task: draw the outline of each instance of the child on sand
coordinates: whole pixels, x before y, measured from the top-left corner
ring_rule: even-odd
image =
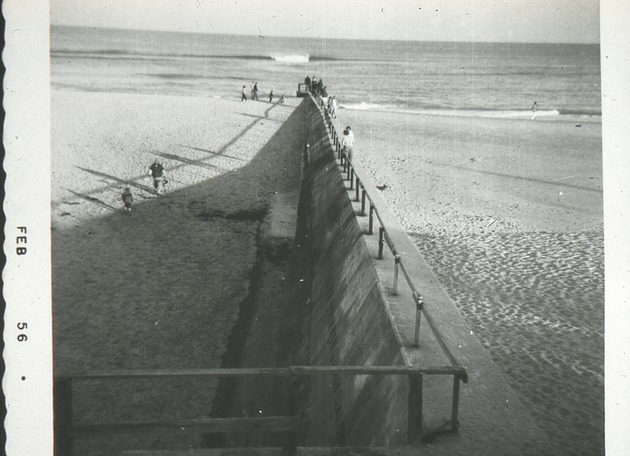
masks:
[[[126,187],[123,191],[121,197],[122,200],[124,205],[124,210],[127,212],[131,212],[132,208],[133,200],[133,196],[131,192],[129,187]]]
[[[280,105],[284,104],[284,94],[282,94],[278,102],[278,104],[282,104]]]

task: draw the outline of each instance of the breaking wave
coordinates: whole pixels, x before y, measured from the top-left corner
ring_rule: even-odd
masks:
[[[287,63],[308,63],[310,60],[310,56],[307,54],[279,54],[277,55],[270,55],[271,59],[278,62]]]

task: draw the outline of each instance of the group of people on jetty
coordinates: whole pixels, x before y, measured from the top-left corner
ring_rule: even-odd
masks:
[[[318,79],[314,75],[312,79],[307,75],[305,78],[304,83],[309,91],[315,96],[321,98],[325,102],[327,110],[333,119],[337,117],[337,105],[336,96],[329,96],[327,91],[327,87],[323,83],[323,79]]]
[[[312,79],[307,75],[304,81],[308,91],[316,97],[319,97],[325,105],[325,108],[328,112],[331,118],[337,118],[337,105],[336,96],[329,96],[326,87],[321,78],[319,79],[314,75]],[[343,130],[342,147],[348,157],[352,162],[354,141],[354,134],[350,126],[348,126]]]
[[[251,100],[255,101],[259,101],[258,94],[259,90],[257,81],[252,81],[250,90],[250,94]],[[246,93],[246,85],[243,84],[241,94],[241,101],[248,101]],[[273,103],[274,95],[273,90],[270,90],[269,97],[269,103]],[[278,104],[284,104],[284,94],[282,94],[279,99]]]
[[[332,118],[337,118],[337,108],[335,96],[329,97],[321,79],[318,80],[314,75],[313,80],[307,76],[304,81],[310,93],[322,99],[328,112]],[[156,195],[165,194],[167,181],[165,166],[156,158],[152,164],[148,167],[148,174],[151,178]],[[349,125],[343,130],[343,137],[341,143],[343,151],[351,162],[353,158],[354,140],[354,133]],[[133,195],[129,187],[125,187],[121,195],[121,199],[123,203],[123,210],[129,214],[132,210],[134,199]],[[258,85],[256,81],[252,81],[250,96],[252,100],[258,101]],[[246,90],[245,84],[242,89],[242,96],[241,101],[247,101]],[[273,90],[271,90],[269,96],[269,102],[273,102]],[[283,94],[277,103],[284,104],[284,95]]]

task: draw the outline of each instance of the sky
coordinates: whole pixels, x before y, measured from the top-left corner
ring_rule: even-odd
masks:
[[[229,34],[389,40],[507,42],[599,43],[599,0],[323,0],[315,1],[293,0],[50,0],[51,24]]]

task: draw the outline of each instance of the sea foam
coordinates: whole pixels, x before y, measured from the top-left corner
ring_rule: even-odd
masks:
[[[361,103],[346,103],[340,104],[341,108],[350,110],[371,111],[378,111],[411,114],[451,116],[478,117],[509,118],[530,118],[534,114],[529,110],[500,110],[478,109],[450,109],[446,108],[438,109],[433,108],[425,109],[410,109],[406,107],[398,105],[360,102]],[[536,112],[536,117],[548,117],[561,115],[559,110],[540,110]]]
[[[307,63],[310,59],[308,54],[278,54],[270,56],[275,61],[285,63]]]

